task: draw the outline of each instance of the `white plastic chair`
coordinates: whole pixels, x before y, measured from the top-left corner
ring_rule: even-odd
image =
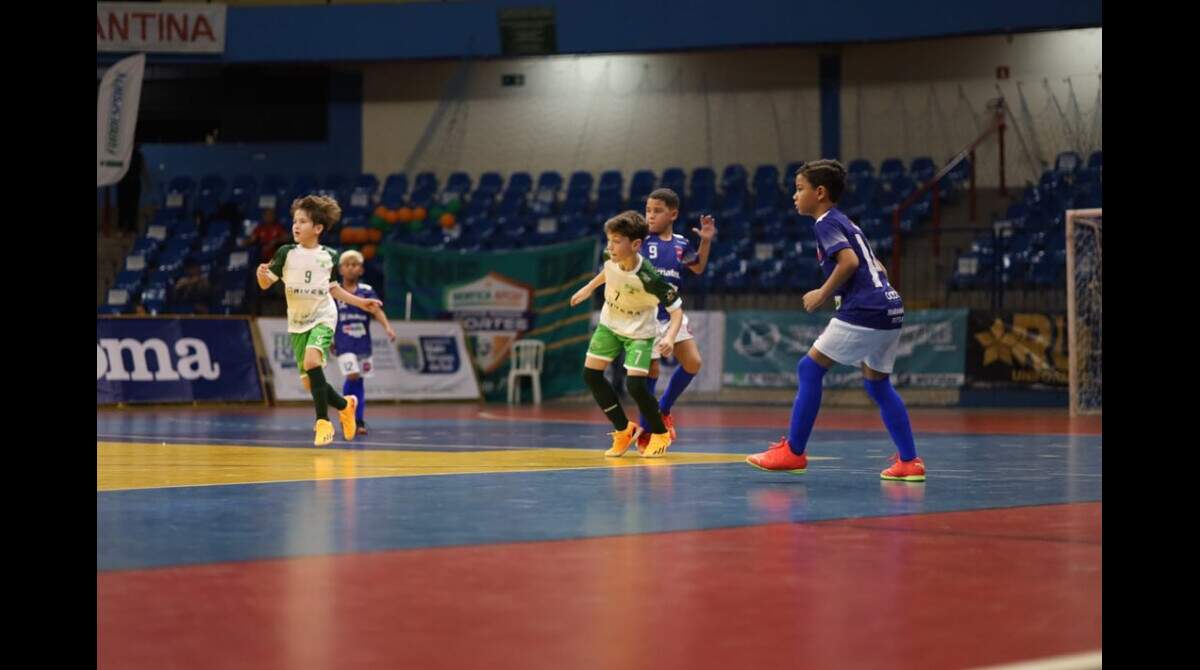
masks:
[[[522,339],[514,342],[512,346],[512,364],[508,377],[508,403],[520,403],[520,394],[519,377],[526,376],[531,378],[533,391],[534,403],[540,405],[541,401],[540,376],[542,371],[545,346],[543,341],[531,339]]]

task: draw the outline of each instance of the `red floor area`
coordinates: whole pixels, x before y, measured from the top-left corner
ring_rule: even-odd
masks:
[[[562,541],[417,550],[98,574],[99,661],[102,668],[531,668],[955,668],[1100,649],[1101,503],[1089,503]]]

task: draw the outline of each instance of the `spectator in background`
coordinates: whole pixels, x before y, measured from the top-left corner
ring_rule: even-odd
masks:
[[[273,208],[263,209],[262,219],[251,232],[250,236],[241,242],[241,247],[258,246],[261,251],[261,262],[270,262],[279,246],[287,241],[288,234],[282,224],[278,221]]]
[[[212,287],[207,276],[201,273],[201,268],[194,260],[188,260],[184,266],[184,274],[177,281],[174,287],[173,302],[180,305],[191,305],[196,313],[207,313],[212,293]]]

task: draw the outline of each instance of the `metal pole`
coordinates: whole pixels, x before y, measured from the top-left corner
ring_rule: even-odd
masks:
[[[976,189],[975,170],[976,158],[974,149],[971,149],[969,157],[969,220],[973,222],[976,220]]]
[[[933,255],[940,258],[940,224],[939,183],[935,181],[932,187],[932,215],[934,235],[933,236]]]

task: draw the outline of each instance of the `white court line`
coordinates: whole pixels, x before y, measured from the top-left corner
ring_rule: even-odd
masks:
[[[1050,657],[1021,662],[975,668],[974,670],[1095,670],[1102,668],[1102,650],[1075,654]]]
[[[481,411],[477,413],[479,418],[497,421],[515,423],[521,423],[531,421],[536,421],[540,423],[551,423],[568,424],[591,425],[603,426],[605,424],[599,421],[594,421],[574,419],[539,418],[533,419],[526,417],[507,417],[499,416],[487,411]]]

